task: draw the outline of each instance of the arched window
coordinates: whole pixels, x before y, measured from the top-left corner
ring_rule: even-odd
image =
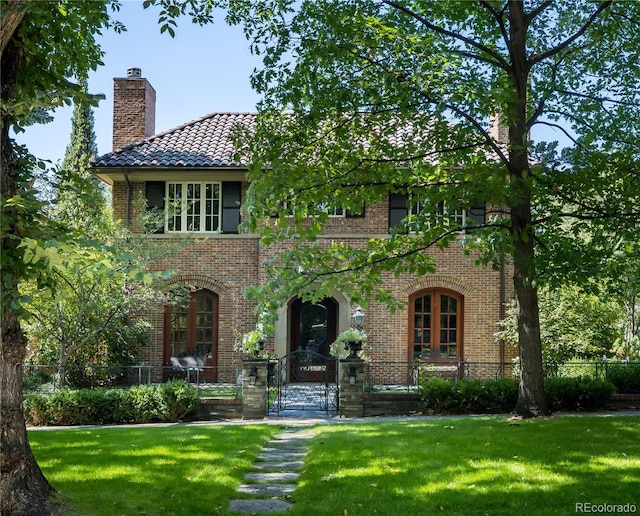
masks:
[[[188,303],[182,307],[168,307],[165,314],[165,335],[164,356],[165,364],[169,364],[171,357],[181,358],[189,356],[203,360],[206,366],[216,366],[218,355],[218,295],[208,290],[201,290],[190,293]]]
[[[455,292],[443,289],[430,289],[418,292],[411,296],[410,300],[409,321],[409,359],[420,359],[434,363],[447,362],[455,362],[463,358],[463,297]]]

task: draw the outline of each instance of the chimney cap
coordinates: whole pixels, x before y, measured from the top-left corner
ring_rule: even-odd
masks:
[[[142,74],[141,73],[141,68],[135,67],[131,67],[127,69],[127,78],[141,78]]]

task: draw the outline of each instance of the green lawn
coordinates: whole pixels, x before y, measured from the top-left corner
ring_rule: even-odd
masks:
[[[296,504],[290,515],[344,515],[491,514],[576,514],[576,504],[640,504],[640,421],[636,416],[606,417],[589,416],[531,420],[509,421],[499,417],[437,419],[387,423],[371,422],[317,426],[293,499]],[[227,514],[228,500],[238,497],[234,490],[268,438],[281,429],[274,426],[259,425],[213,426],[179,426],[162,428],[30,431],[31,446],[44,472],[68,506],[65,514],[106,515],[154,514],[159,515]]]

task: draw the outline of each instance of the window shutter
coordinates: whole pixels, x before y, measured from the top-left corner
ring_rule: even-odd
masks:
[[[157,228],[145,228],[149,231],[156,233],[164,233],[164,220],[165,198],[165,182],[161,181],[147,181],[145,185],[145,195],[147,203],[147,209],[148,211],[162,215],[162,223]]]
[[[408,214],[408,194],[391,193],[389,196],[389,227],[390,229],[400,224],[400,223]]]
[[[237,234],[240,221],[241,186],[241,182],[222,182],[222,223],[221,228],[223,233],[230,233]]]
[[[479,204],[467,210],[466,215],[467,219],[471,221],[473,226],[479,226],[484,225],[486,216],[486,208],[484,204]]]

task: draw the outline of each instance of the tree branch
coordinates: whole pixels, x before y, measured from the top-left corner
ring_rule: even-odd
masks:
[[[605,10],[611,6],[613,0],[608,0],[599,4],[596,10],[579,30],[570,37],[556,46],[541,54],[531,56],[528,62],[529,68],[533,67],[536,64],[562,51],[584,34],[600,15]]]
[[[501,68],[507,72],[509,69],[509,65],[500,54],[494,51],[490,48],[478,42],[459,33],[454,32],[438,26],[430,22],[424,17],[405,6],[401,5],[395,1],[387,0],[383,0],[383,3],[405,14],[419,22],[427,28],[441,35],[446,36],[455,40],[466,44],[490,56],[496,60],[492,60],[475,54],[468,53],[466,56]]]

